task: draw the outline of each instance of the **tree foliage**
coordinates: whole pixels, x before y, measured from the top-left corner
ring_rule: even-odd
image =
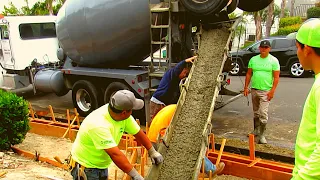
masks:
[[[314,6],[316,7],[309,8],[307,11],[307,16],[308,20],[310,18],[319,18],[320,16],[320,7]]]
[[[57,14],[59,10],[62,6],[65,1],[66,0],[42,0],[37,2],[31,7],[29,7],[29,5],[28,0],[25,0],[26,5],[20,8],[19,10],[11,1],[8,6],[4,6],[4,10],[2,13],[3,15],[7,16],[9,15],[14,16],[33,15],[31,16],[42,15],[57,15]],[[53,5],[53,1],[54,2],[57,1],[56,5]]]

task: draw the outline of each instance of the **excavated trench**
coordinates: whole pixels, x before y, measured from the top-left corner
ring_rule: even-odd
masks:
[[[208,31],[203,31],[201,37],[201,42],[199,50],[199,54],[187,92],[185,101],[179,114],[176,123],[168,149],[164,156],[165,161],[164,161],[159,174],[159,180],[180,180],[182,179],[187,180],[192,179],[201,148],[202,138],[202,134],[207,122],[208,116],[213,98],[219,73],[223,63],[224,48],[227,43],[228,39],[230,33],[227,28],[221,28],[219,29],[212,29]]]

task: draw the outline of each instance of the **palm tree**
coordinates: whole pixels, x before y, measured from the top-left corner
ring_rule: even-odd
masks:
[[[280,17],[281,18],[285,17],[285,13],[286,1],[288,0],[282,0],[281,6],[281,10]]]
[[[290,12],[290,16],[294,16],[294,12],[295,0],[291,0],[291,7]]]
[[[46,6],[49,12],[49,15],[54,15],[53,6],[53,1],[56,1],[54,0],[45,0]]]
[[[273,22],[271,21],[274,21],[274,1],[272,1],[268,7],[267,10],[268,8],[267,12],[266,27],[266,37],[269,37],[270,35],[271,29]]]
[[[253,12],[245,12],[242,14],[247,15],[252,15],[253,17],[254,23],[255,21],[256,31],[256,40],[260,40],[262,37],[262,19],[263,11],[265,10],[259,10],[261,11]]]

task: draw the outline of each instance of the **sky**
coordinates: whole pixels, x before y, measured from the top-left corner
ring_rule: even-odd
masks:
[[[10,3],[8,2],[13,2],[14,5],[19,9],[23,6],[25,6],[26,5],[25,0],[0,0],[0,13],[4,10],[4,8],[3,10],[4,5],[8,5]],[[32,7],[34,3],[35,3],[40,0],[28,0],[30,8],[31,7]],[[281,1],[282,0],[275,0],[275,3],[279,5],[280,7]]]

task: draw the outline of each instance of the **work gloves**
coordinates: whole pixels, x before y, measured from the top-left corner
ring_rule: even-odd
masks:
[[[132,177],[132,180],[144,180],[144,178],[139,174],[135,168],[131,168],[133,169],[127,174]]]
[[[155,147],[151,147],[148,151],[150,157],[152,162],[152,164],[156,164],[157,165],[163,162],[163,156],[158,152],[153,148]]]

